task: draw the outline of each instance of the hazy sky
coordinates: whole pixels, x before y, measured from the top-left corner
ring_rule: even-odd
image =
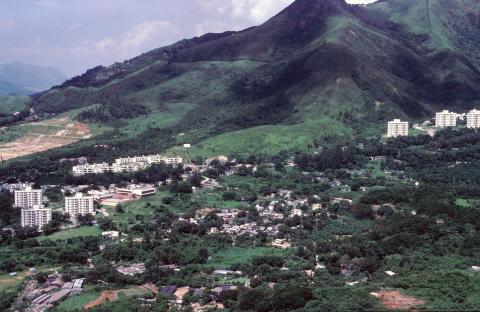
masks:
[[[87,69],[97,65],[109,65],[117,61],[122,61],[152,49],[173,43],[184,38],[189,38],[209,32],[219,32],[229,30],[238,30],[262,23],[294,1],[292,0],[0,0],[0,64],[15,61],[44,66],[54,66],[71,76],[82,73]],[[351,3],[375,2],[373,0],[346,0]]]

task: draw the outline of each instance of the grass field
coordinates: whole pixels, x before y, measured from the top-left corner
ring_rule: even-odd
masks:
[[[385,177],[385,175],[383,171],[381,169],[381,162],[379,161],[370,161],[366,166],[366,168],[372,178],[381,178]]]
[[[65,300],[58,305],[58,308],[63,311],[77,311],[83,309],[84,306],[88,303],[96,299],[100,294],[100,292],[96,291],[88,291],[90,292],[85,292],[79,295],[70,297]]]
[[[134,219],[136,215],[146,216],[150,216],[153,214],[155,206],[161,205],[161,199],[169,195],[168,192],[157,191],[156,195],[146,197],[137,201],[135,201],[124,203],[122,205],[124,212],[122,213],[117,212],[114,207],[108,207],[104,206],[110,216],[116,221],[124,221],[130,219]]]
[[[229,269],[233,265],[239,263],[247,263],[257,256],[272,255],[284,256],[288,252],[281,249],[264,247],[244,248],[237,247],[233,247],[228,249],[217,252],[212,255],[208,262],[208,264],[215,266],[216,269]]]
[[[101,230],[96,226],[83,226],[79,227],[60,231],[47,236],[41,236],[36,239],[41,240],[50,239],[53,240],[64,240],[72,238],[79,237],[97,236],[101,235]]]

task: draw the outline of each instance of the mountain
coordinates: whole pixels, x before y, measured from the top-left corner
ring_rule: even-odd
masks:
[[[42,91],[47,90],[56,85],[63,83],[68,78],[57,69],[50,67],[41,67],[25,64],[18,62],[13,62],[6,64],[0,65],[0,95],[6,95],[10,94],[21,95],[27,95]]]
[[[195,144],[194,152],[201,156],[223,153],[275,153],[284,149],[296,149],[336,140],[347,140],[357,136],[379,135],[383,132],[386,120],[397,117],[415,121],[427,117],[440,108],[449,108],[461,111],[480,105],[480,8],[475,0],[383,0],[367,6],[348,5],[344,0],[296,0],[293,4],[262,25],[241,31],[205,35],[151,51],[130,60],[107,67],[96,67],[35,98],[33,105],[36,111],[57,113],[82,107],[81,120],[110,123],[121,118],[131,124],[147,124],[149,129],[166,128],[168,133],[183,133],[168,145],[172,146],[187,141]],[[119,128],[116,138],[130,139],[132,135]],[[148,139],[153,143],[151,149],[158,148],[157,137]],[[163,122],[168,114],[176,116]]]

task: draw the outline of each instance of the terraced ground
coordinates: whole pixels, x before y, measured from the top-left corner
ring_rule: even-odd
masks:
[[[84,123],[77,122],[69,116],[64,116],[37,122],[21,124],[6,128],[0,128],[0,142],[4,141],[0,146],[0,156],[3,161],[32,154],[67,145],[77,142],[83,139],[88,139],[104,130],[97,126],[90,126]]]

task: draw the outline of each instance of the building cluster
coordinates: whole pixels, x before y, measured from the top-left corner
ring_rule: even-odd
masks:
[[[480,128],[480,110],[473,109],[466,114],[459,114],[452,112],[447,111],[449,110],[444,110],[441,112],[436,113],[435,120],[435,127],[443,128],[444,127],[457,127],[457,119],[464,119],[466,115],[467,128],[475,129]]]
[[[88,191],[88,194],[100,202],[101,205],[106,206],[116,206],[123,203],[138,200],[147,196],[156,195],[156,189],[154,185],[148,184],[131,184],[122,187],[118,187],[115,185],[113,185],[107,189],[98,190],[94,190]]]
[[[83,291],[84,283],[84,278],[75,279],[68,282],[63,282],[61,275],[54,273],[55,274],[48,275],[45,282],[38,285],[33,284],[29,287],[26,288],[25,292],[20,295],[24,300],[25,304],[28,306],[25,311],[31,311],[42,312],[50,309],[61,301],[70,296],[74,296],[79,294]]]
[[[40,232],[52,219],[52,209],[44,207],[44,197],[42,189],[34,189],[30,186],[23,189],[14,191],[14,207],[19,208],[21,212],[21,227],[32,227],[37,228]],[[65,202],[64,213],[69,215],[72,222],[76,224],[79,215],[94,215],[96,211],[93,196],[86,196],[81,193],[78,193],[73,196],[65,196]]]
[[[153,164],[157,164],[161,163],[175,165],[182,164],[184,160],[180,157],[168,157],[163,155],[157,154],[158,155],[136,156],[132,157],[120,158],[116,159],[114,163],[111,164],[107,163],[85,164],[81,165],[73,166],[73,171],[74,175],[99,174],[111,172],[115,173],[130,172],[135,172],[140,171],[145,169]]]
[[[41,231],[45,225],[49,223],[52,218],[52,213],[50,208],[44,208],[43,203],[43,191],[40,189],[34,189],[31,187],[27,187],[22,190],[14,190],[14,207],[21,209],[21,227],[35,227]]]
[[[457,125],[457,120],[459,119],[464,120],[466,116],[467,128],[475,129],[480,128],[480,110],[473,109],[466,114],[458,114],[454,112],[450,112],[449,110],[444,110],[435,114],[435,128],[456,127]],[[388,138],[395,138],[401,136],[408,136],[409,132],[409,123],[399,119],[395,119],[392,121],[388,122]]]

